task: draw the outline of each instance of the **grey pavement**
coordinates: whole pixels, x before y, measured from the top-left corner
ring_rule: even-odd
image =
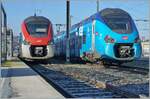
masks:
[[[2,83],[1,84],[1,91],[0,89],[1,95],[1,99],[53,99],[57,98],[55,99],[65,98],[58,92],[42,78],[35,72],[30,68],[27,66],[23,64],[23,66],[14,66],[10,68],[3,68],[2,71],[2,77],[1,82],[4,82]]]

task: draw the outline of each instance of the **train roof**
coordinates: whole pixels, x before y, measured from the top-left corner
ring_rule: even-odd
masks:
[[[31,22],[35,22],[39,21],[47,23],[51,23],[50,20],[45,17],[41,16],[31,16],[27,18],[23,21],[26,23]]]
[[[114,17],[118,16],[123,18],[124,17],[129,18],[130,16],[127,12],[121,9],[117,8],[108,8],[101,10],[101,11],[94,14],[82,21],[72,26],[72,30],[73,29],[83,24],[85,24],[89,22],[89,21],[96,20],[96,19],[102,21],[103,23],[103,18],[107,17],[111,18],[110,17],[116,16]]]
[[[105,9],[104,9],[101,11],[100,12],[101,17],[114,17],[115,15],[115,17],[119,16],[120,17],[124,17],[128,18],[129,16],[129,14],[125,11],[121,9],[117,8],[107,8]]]
[[[114,17],[115,16],[116,17],[117,16],[121,18],[130,18],[130,15],[125,11],[121,9],[117,8],[108,8],[101,10],[101,11],[94,14],[84,20],[83,20],[80,22],[76,24],[71,27],[71,31],[74,31],[75,28],[81,26],[83,24],[85,24],[93,20],[99,20],[103,22],[104,22],[104,19],[108,17],[111,18],[109,17]],[[59,34],[61,35],[58,35],[58,39],[60,37],[64,37],[66,35],[65,31],[61,31],[63,32]]]

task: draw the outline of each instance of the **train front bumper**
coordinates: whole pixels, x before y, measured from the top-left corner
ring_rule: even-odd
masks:
[[[120,52],[115,51],[118,49],[115,47],[116,45],[117,44],[107,43],[105,48],[104,53],[102,56],[103,58],[119,61],[131,61],[135,59],[137,59],[141,57],[142,50],[141,45],[140,43],[133,43],[132,46],[133,55],[132,55],[129,57],[119,57],[117,56]],[[122,43],[122,46],[126,45],[125,46],[127,45]]]
[[[22,56],[23,58],[32,59],[47,59],[53,57],[54,55],[53,45],[47,45],[46,48],[47,54],[44,56],[38,57],[40,56],[36,57],[38,56],[33,56],[31,52],[31,45],[22,45]]]

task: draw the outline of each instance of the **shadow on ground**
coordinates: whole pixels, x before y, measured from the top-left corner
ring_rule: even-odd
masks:
[[[143,96],[141,95],[148,97],[149,97],[149,83],[143,83],[139,84],[130,84],[119,86],[118,86],[115,88],[123,91],[121,92],[126,92],[123,94],[128,93],[128,95],[132,97],[132,95],[136,96],[134,95],[141,96],[139,95]]]
[[[17,77],[26,76],[30,76],[37,75],[37,73],[33,72],[34,71],[29,68],[9,68],[7,69],[1,69],[1,74],[2,78],[5,77]]]

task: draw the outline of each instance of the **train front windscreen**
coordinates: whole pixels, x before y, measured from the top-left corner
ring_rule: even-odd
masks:
[[[27,23],[27,29],[30,35],[34,37],[46,37],[48,34],[48,24],[46,23],[40,23],[42,22],[38,23],[32,23],[34,22],[30,23]]]
[[[129,18],[123,17],[122,18],[118,17],[108,17],[110,18],[106,18],[104,19],[109,28],[115,32],[120,33],[131,33],[132,31],[131,23]]]

